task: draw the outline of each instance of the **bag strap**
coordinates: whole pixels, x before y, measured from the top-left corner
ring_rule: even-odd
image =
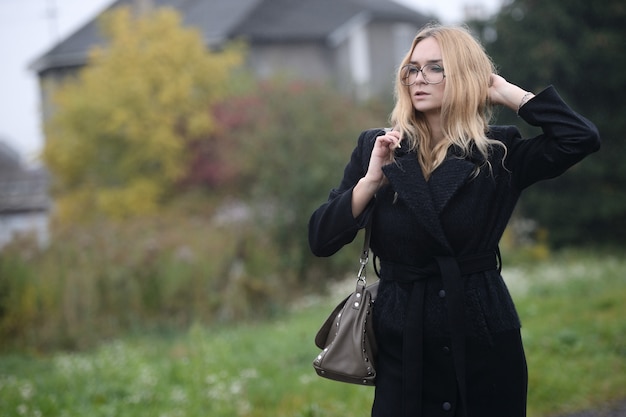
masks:
[[[365,229],[364,241],[360,257],[360,267],[357,276],[357,284],[361,281],[364,285],[366,282],[366,266],[369,260],[370,243],[372,219],[371,216]]]

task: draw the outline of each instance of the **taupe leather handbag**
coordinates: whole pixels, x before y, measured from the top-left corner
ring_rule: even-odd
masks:
[[[376,376],[375,361],[377,348],[372,321],[372,308],[377,295],[378,287],[378,281],[368,286],[366,280],[366,267],[369,257],[369,249],[370,227],[367,227],[356,280],[356,290],[349,296],[337,305],[319,330],[315,338],[315,344],[322,350],[313,361],[313,366],[319,376],[342,382],[371,386],[375,385]]]

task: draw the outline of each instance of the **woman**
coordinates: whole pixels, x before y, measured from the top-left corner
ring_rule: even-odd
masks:
[[[339,187],[331,191],[329,199],[314,212],[309,223],[309,245],[316,256],[330,256],[354,239],[358,231],[371,221],[371,249],[380,260],[381,283],[374,309],[374,324],[379,348],[375,396],[372,417],[458,416],[471,417],[521,417],[526,415],[527,369],[520,334],[520,322],[512,300],[501,276],[498,243],[522,191],[535,182],[557,176],[600,147],[598,131],[593,124],[570,109],[551,86],[535,96],[495,74],[493,64],[479,43],[462,27],[427,26],[417,35],[399,70],[396,82],[396,103],[390,118],[394,130],[375,129],[362,132]],[[543,130],[542,135],[524,140],[515,126],[488,126],[491,105],[503,105],[517,112],[524,121]]]

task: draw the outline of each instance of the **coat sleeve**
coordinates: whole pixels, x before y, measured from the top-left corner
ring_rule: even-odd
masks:
[[[361,133],[356,147],[353,151],[350,160],[344,170],[344,174],[339,186],[331,190],[328,200],[314,211],[309,221],[308,230],[309,245],[313,253],[317,256],[331,256],[345,245],[353,241],[359,230],[366,226],[372,211],[374,198],[363,213],[355,219],[352,214],[352,191],[359,180],[365,175],[375,140],[381,132],[377,129],[372,129]]]
[[[541,180],[557,177],[588,155],[600,149],[600,138],[598,130],[594,124],[574,111],[563,101],[554,88],[550,86],[525,104],[519,111],[519,116],[531,125],[540,127],[543,132],[538,136],[530,139],[522,140],[517,129],[513,129],[513,137],[509,136],[505,142],[508,150],[505,165],[512,173],[516,186],[521,190]]]

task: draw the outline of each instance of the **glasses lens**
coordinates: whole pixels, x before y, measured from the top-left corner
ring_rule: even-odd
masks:
[[[444,72],[442,67],[438,65],[434,64],[430,64],[423,67],[422,70],[423,75],[427,83],[436,84],[442,82],[444,77]]]
[[[401,81],[403,85],[409,86],[415,83],[417,77],[418,71],[417,67],[416,67],[412,65],[406,65],[402,68],[401,75]]]
[[[402,67],[401,74],[401,81],[403,85],[408,86],[412,85],[416,82],[419,71],[422,75],[426,83],[431,84],[437,84],[442,82],[444,78],[444,70],[440,65],[432,64],[425,65],[421,70],[413,65],[409,64]]]

